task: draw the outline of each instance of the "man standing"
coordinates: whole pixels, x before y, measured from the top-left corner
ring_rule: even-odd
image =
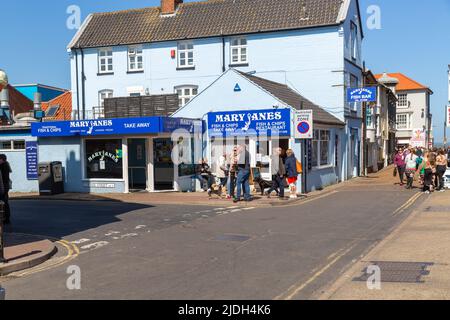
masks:
[[[9,196],[9,192],[11,187],[10,182],[10,174],[12,171],[9,163],[7,160],[7,156],[1,153],[0,158],[0,170],[2,179],[2,187],[0,191],[3,191],[3,195],[2,200],[5,204],[5,219],[4,223],[9,225],[10,221],[10,215]]]
[[[272,183],[272,187],[265,193],[270,199],[270,196],[273,191],[277,191],[279,198],[283,200],[284,196],[285,187],[284,183],[286,172],[285,166],[282,158],[283,150],[282,148],[277,148],[273,155],[271,157],[271,161]]]
[[[244,191],[244,201],[251,201],[250,188],[249,182],[250,174],[250,154],[247,149],[245,145],[241,145],[238,150],[238,161],[237,168],[238,166],[237,183],[237,190],[236,195],[233,202],[236,203],[241,200],[241,191],[243,187]]]

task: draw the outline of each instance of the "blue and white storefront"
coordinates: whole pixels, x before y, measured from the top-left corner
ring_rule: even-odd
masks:
[[[152,192],[157,191],[184,191],[191,188],[191,174],[183,171],[183,165],[175,165],[172,160],[172,153],[174,144],[172,140],[172,133],[181,129],[192,141],[201,140],[202,128],[202,122],[190,119],[159,117],[147,117],[143,118],[109,119],[34,123],[31,128],[31,136],[37,140],[39,162],[48,161],[60,161],[63,165],[66,192],[97,193],[126,193],[140,190]],[[38,191],[38,185],[35,181],[35,190],[27,191]],[[17,189],[12,191],[19,192],[23,190]]]

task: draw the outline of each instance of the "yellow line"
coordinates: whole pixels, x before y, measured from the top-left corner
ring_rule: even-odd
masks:
[[[393,215],[396,215],[401,212],[405,210],[411,206],[422,194],[423,193],[419,193],[421,192],[417,193],[413,196],[405,203],[395,211],[394,211]]]
[[[291,300],[302,290],[307,286],[314,281],[321,275],[331,267],[339,260],[348,253],[358,244],[354,240],[352,245],[346,249],[340,252],[333,260],[318,271],[310,278],[307,281],[297,285],[293,286],[284,293],[283,293],[275,298],[275,300]]]

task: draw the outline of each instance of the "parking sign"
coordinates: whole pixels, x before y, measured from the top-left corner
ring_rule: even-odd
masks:
[[[295,135],[294,135],[296,139],[312,139],[313,137],[313,111],[311,110],[297,110],[294,116],[295,130]]]

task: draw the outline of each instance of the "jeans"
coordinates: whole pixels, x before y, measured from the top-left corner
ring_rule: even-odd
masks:
[[[410,170],[406,170],[407,183],[406,188],[408,189],[412,189],[414,180],[415,172],[416,171]]]
[[[235,193],[235,189],[236,183],[235,173],[230,173],[230,176],[228,177],[227,184],[227,192],[230,197],[234,197]]]
[[[204,191],[208,190],[211,186],[212,185],[212,181],[211,177],[204,176],[200,174],[196,174],[194,178],[198,180],[199,180],[201,187]]]
[[[444,165],[438,165],[437,168],[436,177],[437,175],[437,190],[442,190],[445,188],[444,183],[444,176],[447,169],[448,168]]]
[[[268,194],[270,195],[273,191],[277,191],[278,195],[280,198],[284,198],[285,185],[284,184],[284,177],[281,177],[277,175],[273,175],[272,178],[272,187],[269,189]]]
[[[240,169],[237,176],[237,189],[236,198],[239,200],[241,197],[241,191],[243,187],[244,191],[244,199],[246,200],[250,200],[251,196],[250,195],[250,186],[249,184],[250,170],[242,169]]]
[[[400,181],[401,184],[403,184],[405,171],[406,169],[406,165],[402,165],[404,166],[399,166],[397,167]]]

